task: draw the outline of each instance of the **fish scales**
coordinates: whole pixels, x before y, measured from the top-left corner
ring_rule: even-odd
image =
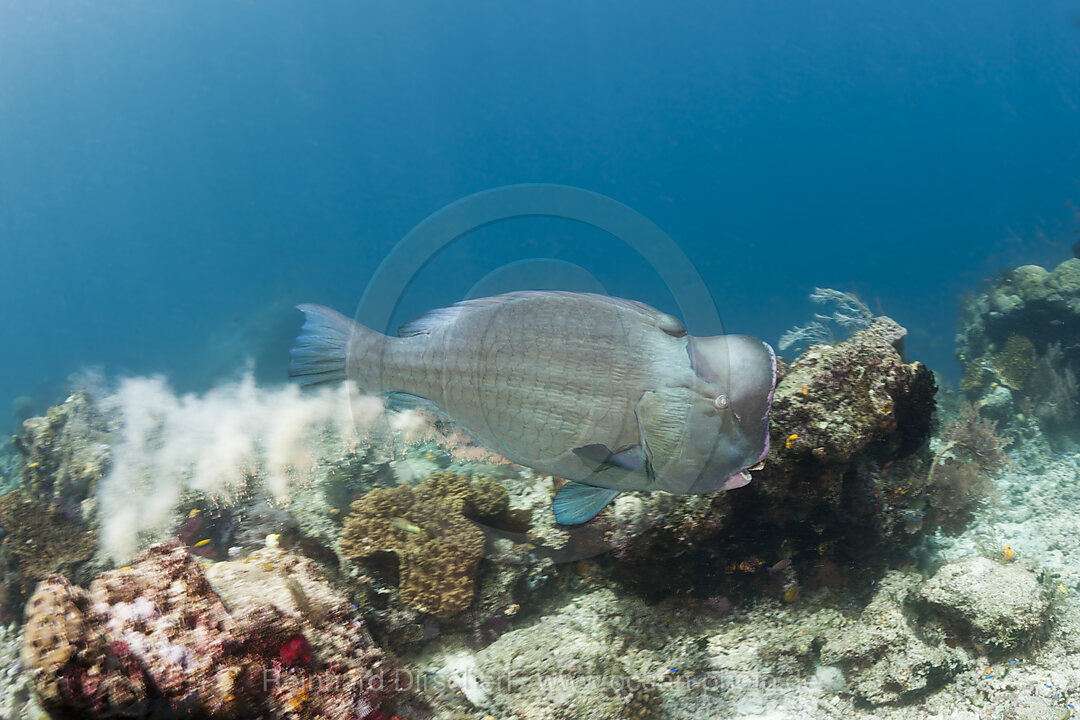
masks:
[[[515,462],[572,480],[556,497],[555,508],[559,522],[582,522],[596,513],[620,490],[665,490],[678,493],[714,492],[746,483],[746,469],[761,462],[768,448],[768,414],[775,382],[775,357],[769,345],[748,336],[690,337],[677,319],[635,301],[581,293],[521,292],[469,301],[431,312],[403,326],[395,339],[372,331],[325,307],[301,305],[309,318],[293,352],[290,374],[309,384],[351,379],[365,392],[410,397],[455,421],[480,443]]]
[[[495,451],[526,458],[531,465],[551,462],[570,451],[566,444],[580,441],[583,428],[608,425],[616,418],[621,432],[627,416],[632,417],[631,394],[626,392],[626,381],[634,376],[630,354],[626,350],[624,323],[620,323],[616,309],[601,304],[595,313],[565,312],[567,305],[576,310],[577,303],[568,303],[566,298],[550,298],[539,304],[521,300],[483,306],[459,315],[456,320],[433,329],[423,352],[430,377],[410,388],[403,377],[398,388],[431,400]],[[639,371],[636,384],[643,386],[646,378]]]

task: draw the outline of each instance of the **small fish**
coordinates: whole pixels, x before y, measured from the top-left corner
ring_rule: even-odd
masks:
[[[767,570],[771,573],[779,572],[785,570],[792,565],[792,560],[789,556],[779,561]]]
[[[479,443],[514,463],[569,480],[552,501],[557,522],[574,525],[591,519],[623,490],[700,494],[734,489],[751,481],[747,471],[764,459],[769,447],[768,418],[776,380],[775,354],[768,344],[743,334],[693,338],[677,318],[638,302],[587,293],[529,291],[470,300],[430,312],[400,327],[398,337],[387,337],[321,305],[299,305],[307,319],[293,352],[288,374],[307,385],[352,380],[361,391],[387,397],[389,407],[425,407],[454,422]]]
[[[191,509],[189,512],[189,518],[195,517],[196,516],[200,514],[200,509],[196,508],[195,509]]]
[[[389,520],[390,525],[399,530],[419,535],[426,535],[427,533],[420,527],[402,517],[394,517]]]
[[[211,539],[207,538],[199,541],[193,546],[197,548],[205,546],[211,543]]]

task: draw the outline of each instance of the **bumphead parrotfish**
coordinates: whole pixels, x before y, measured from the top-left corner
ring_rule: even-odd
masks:
[[[775,355],[769,344],[745,335],[690,337],[678,319],[639,302],[586,293],[528,291],[470,300],[430,312],[402,326],[395,338],[367,328],[324,306],[300,305],[307,318],[293,352],[288,374],[309,385],[352,379],[362,391],[427,406],[458,424],[474,439],[513,462],[571,480],[556,495],[552,506],[558,523],[585,523],[623,490],[662,491],[679,494],[711,493],[747,484],[750,469],[762,462],[769,448],[768,418],[776,379]]]

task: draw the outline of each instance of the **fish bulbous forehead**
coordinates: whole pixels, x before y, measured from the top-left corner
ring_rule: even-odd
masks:
[[[688,351],[692,367],[697,376],[716,389],[719,404],[730,406],[740,418],[757,420],[766,417],[770,407],[776,378],[775,356],[770,346],[759,339],[743,335],[724,335],[700,338],[691,338],[688,344]]]

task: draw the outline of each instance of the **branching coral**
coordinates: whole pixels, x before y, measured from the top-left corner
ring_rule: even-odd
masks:
[[[794,345],[801,343],[809,346],[831,344],[835,343],[835,336],[827,325],[819,321],[812,321],[804,325],[796,327],[784,333],[779,339],[778,348],[783,351]]]
[[[418,486],[401,485],[391,488],[373,490],[353,503],[351,515],[344,522],[341,551],[345,557],[357,560],[369,559],[381,553],[393,553],[399,562],[401,597],[407,605],[439,617],[449,617],[466,609],[472,601],[476,574],[485,543],[484,533],[468,518],[486,518],[499,514],[507,508],[506,490],[490,480],[475,480],[449,472],[440,472],[430,476]]]
[[[779,350],[785,350],[797,343],[804,342],[811,345],[820,344],[834,344],[838,339],[828,324],[832,323],[848,331],[852,332],[868,328],[873,321],[874,315],[867,305],[855,294],[826,288],[815,288],[809,299],[818,304],[836,303],[836,309],[830,314],[815,313],[815,320],[804,325],[796,327],[782,335],[778,344]]]
[[[834,322],[844,328],[854,331],[869,328],[874,318],[874,314],[864,302],[854,293],[847,293],[833,289],[823,288],[815,288],[809,299],[818,304],[836,303],[836,308],[830,315],[814,314],[818,320]]]

